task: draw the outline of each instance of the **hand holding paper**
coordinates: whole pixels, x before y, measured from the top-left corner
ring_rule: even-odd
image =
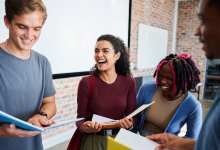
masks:
[[[120,127],[116,124],[116,120],[101,116],[94,114],[93,115],[92,122],[96,122],[103,123],[103,128],[101,129],[111,129]],[[154,103],[154,101],[149,104],[144,104],[138,108],[129,115],[125,117],[125,118],[129,119],[133,117],[148,107]]]

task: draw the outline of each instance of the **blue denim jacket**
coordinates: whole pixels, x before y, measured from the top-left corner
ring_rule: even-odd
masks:
[[[186,123],[187,125],[187,131],[185,136],[186,138],[197,139],[201,128],[202,122],[202,108],[200,102],[194,97],[192,93],[188,92],[186,97],[180,105],[171,119],[166,128],[164,132],[178,135],[182,126]],[[142,104],[146,104],[151,103],[153,95],[156,90],[157,86],[155,82],[151,81],[153,82],[149,82],[142,85],[137,95],[137,103],[138,107],[142,105]],[[134,129],[135,132],[139,131],[140,132],[144,127],[144,123],[148,109],[146,109],[146,110],[142,112],[137,116],[135,124]]]

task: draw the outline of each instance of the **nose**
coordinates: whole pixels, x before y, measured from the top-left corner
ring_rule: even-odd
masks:
[[[161,80],[161,84],[164,84],[164,86],[167,82],[165,78],[162,78]]]
[[[102,57],[103,55],[103,53],[101,51],[97,53],[98,58],[99,57]]]
[[[33,32],[31,29],[27,29],[25,33],[25,38],[29,39],[29,38],[33,36],[34,33]]]
[[[200,36],[201,34],[201,30],[200,26],[198,26],[195,31],[195,35],[194,33],[195,36]]]

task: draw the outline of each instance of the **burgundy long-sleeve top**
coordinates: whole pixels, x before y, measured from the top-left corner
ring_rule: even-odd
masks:
[[[123,118],[128,115],[136,109],[136,86],[135,81],[132,77],[120,75],[117,75],[117,77],[114,83],[110,84],[107,83],[103,81],[98,77],[95,77],[95,81],[94,90],[92,94],[92,98],[89,98],[89,76],[85,77],[82,78],[79,84],[78,89],[77,101],[78,105],[77,112],[77,118],[89,118],[89,113],[94,114],[100,115],[106,117],[117,120]],[[76,123],[76,124],[78,128],[81,132],[84,132],[80,128],[81,125],[88,120],[84,120],[82,121]]]

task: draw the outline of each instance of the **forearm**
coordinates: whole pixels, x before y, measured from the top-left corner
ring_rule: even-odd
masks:
[[[48,119],[49,119],[53,117],[56,113],[56,109],[55,98],[54,96],[50,96],[52,97],[45,98],[42,105],[40,109],[40,111],[45,112],[48,116],[47,115]]]

